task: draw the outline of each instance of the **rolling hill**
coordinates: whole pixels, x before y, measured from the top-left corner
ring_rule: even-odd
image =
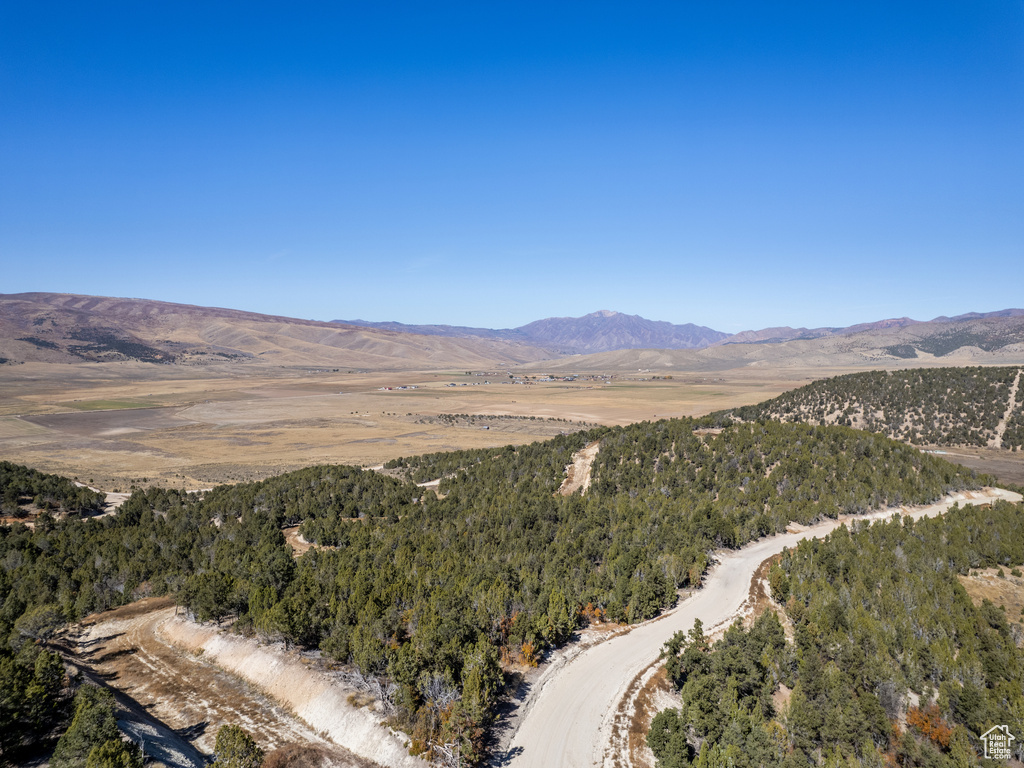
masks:
[[[902,317],[838,327],[803,328],[773,327],[730,335],[696,324],[677,325],[606,310],[575,318],[546,318],[510,330],[441,325],[406,325],[394,322],[349,321],[355,325],[393,331],[469,339],[517,341],[550,349],[562,354],[530,367],[534,369],[623,371],[649,370],[710,371],[757,365],[824,367],[882,367],[904,365],[913,359],[918,364],[953,365],[1015,363],[1024,360],[1024,309],[1010,309],[920,321]]]
[[[117,362],[131,360],[158,364],[196,365],[223,362],[392,370],[486,369],[512,366],[529,371],[715,371],[747,366],[841,368],[1018,364],[1024,362],[1024,310],[1013,309],[919,322],[901,318],[837,328],[802,329],[772,328],[730,336],[693,323],[680,325],[604,310],[577,318],[549,318],[508,330],[447,326],[408,326],[396,323],[326,322],[148,300],[45,293],[0,294],[0,362]]]
[[[921,445],[1000,447],[1019,451],[1024,443],[1024,413],[1018,393],[1022,369],[1016,366],[1004,367],[977,367],[868,371],[820,380],[761,403],[735,409],[731,414],[746,421],[772,420],[818,424],[838,424],[883,434],[891,438]]]
[[[207,364],[215,362],[263,363],[383,369],[483,368],[524,363],[552,357],[552,352],[532,345],[502,340],[444,338],[261,314],[229,309],[201,307],[148,300],[83,296],[71,294],[29,293],[0,295],[0,357],[10,362],[49,362],[53,363],[137,361],[164,364]]]
[[[727,370],[749,366],[792,368],[887,368],[915,366],[1007,365],[1024,363],[1024,315],[1017,309],[974,317],[954,318],[904,324],[887,321],[862,325],[858,331],[825,335],[816,338],[780,339],[773,328],[764,332],[765,339],[718,344],[698,350],[635,349],[574,356],[523,366],[528,370],[558,372],[567,371],[650,371],[654,373]]]

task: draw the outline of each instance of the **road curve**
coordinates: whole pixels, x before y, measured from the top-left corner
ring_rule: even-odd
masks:
[[[927,507],[888,509],[867,515],[827,521],[797,533],[789,533],[762,539],[739,550],[724,553],[705,579],[705,586],[674,609],[653,620],[581,652],[563,666],[541,678],[525,704],[522,719],[510,741],[507,753],[497,758],[501,765],[516,768],[584,768],[620,764],[629,758],[613,754],[610,747],[612,719],[631,681],[657,659],[663,645],[676,631],[689,630],[697,617],[703,622],[706,631],[735,617],[748,595],[751,579],[758,566],[767,558],[797,544],[803,538],[821,538],[844,522],[859,519],[886,519],[897,512],[917,518],[944,513],[953,503],[984,503],[999,499],[1021,501],[1021,495],[998,488],[981,491],[958,493]]]

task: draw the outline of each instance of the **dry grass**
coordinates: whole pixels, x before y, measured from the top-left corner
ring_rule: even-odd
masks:
[[[352,755],[342,760],[316,747],[292,744],[272,751],[266,755],[262,764],[262,768],[369,768],[375,764]]]
[[[109,492],[154,484],[193,489],[224,483],[255,480],[318,463],[344,463],[373,467],[396,457],[439,451],[529,443],[592,424],[619,425],[668,417],[702,415],[712,411],[758,402],[823,376],[845,373],[848,369],[790,368],[773,371],[758,367],[657,379],[646,373],[614,374],[612,380],[590,379],[512,384],[504,370],[477,377],[460,372],[318,372],[302,368],[245,367],[195,368],[124,363],[68,365],[33,363],[0,369],[0,458],[73,477]],[[945,457],[1024,485],[1024,455],[991,449],[954,449]],[[83,410],[83,406],[127,403],[147,408]],[[445,414],[469,414],[487,418],[450,420]],[[405,390],[382,388],[416,386]]]
[[[992,448],[968,447],[927,446],[926,449],[942,451],[941,458],[984,473],[993,475],[1003,482],[1024,485],[1024,453]]]
[[[655,768],[656,760],[647,743],[647,736],[653,718],[662,710],[670,706],[678,706],[677,696],[663,666],[659,664],[657,671],[637,690],[632,700],[632,710],[630,714],[627,734],[628,764],[632,768]]]
[[[174,739],[185,739],[201,752],[211,754],[218,729],[224,724],[237,724],[246,729],[279,765],[314,765],[361,768],[375,764],[331,743],[273,698],[271,689],[263,690],[227,672],[206,658],[202,645],[178,647],[167,640],[160,627],[176,612],[168,598],[152,598],[87,618],[65,640],[75,663],[119,692],[125,704],[142,712],[162,733],[150,731],[148,753],[163,743],[165,752],[172,752]],[[219,633],[214,627],[198,628],[197,633],[215,636]],[[311,762],[294,762],[304,756]]]
[[[642,374],[618,375],[610,381],[586,380],[512,384],[504,370],[484,376],[430,372],[373,373],[319,372],[294,368],[238,368],[204,369],[132,364],[74,366],[36,363],[0,370],[0,458],[71,476],[108,491],[152,484],[189,488],[256,479],[318,463],[343,463],[372,466],[396,457],[438,451],[529,443],[591,424],[620,425],[646,419],[699,414],[764,399],[806,382],[819,373],[786,371],[782,376],[744,370],[707,376],[687,375],[655,381]],[[151,406],[143,409],[81,410],[81,404],[130,403]],[[493,418],[449,423],[442,414],[474,414]],[[384,391],[382,387],[413,386],[417,389]]]
[[[999,577],[999,567],[973,571],[968,576],[957,576],[975,605],[980,605],[986,598],[998,606],[1005,608],[1007,618],[1011,624],[1021,625],[1021,631],[1017,633],[1018,638],[1024,639],[1024,577],[1012,575],[1010,567],[1003,569],[1003,578]]]

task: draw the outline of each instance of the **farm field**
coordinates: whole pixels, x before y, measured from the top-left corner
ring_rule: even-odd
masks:
[[[591,375],[572,381],[540,381],[543,375],[531,373],[530,383],[514,383],[505,370],[475,376],[461,372],[350,372],[286,368],[229,368],[201,370],[149,365],[63,365],[36,363],[5,369],[0,380],[0,458],[71,476],[108,491],[149,484],[190,488],[263,478],[316,463],[342,463],[372,466],[397,457],[440,451],[527,443],[590,425],[619,425],[674,416],[695,415],[763,400],[823,375],[820,370],[739,370],[655,379],[649,373],[615,373],[610,379]],[[459,413],[473,418],[448,418]]]

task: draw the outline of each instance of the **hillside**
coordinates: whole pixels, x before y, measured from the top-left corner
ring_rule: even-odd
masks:
[[[768,576],[774,602],[747,630],[737,622],[713,646],[698,621],[689,633],[678,632],[665,647],[667,677],[680,694],[680,706],[656,715],[647,738],[661,768],[685,768],[693,764],[745,768],[784,766],[885,765],[949,767],[975,765],[985,748],[979,737],[996,723],[1007,723],[1013,733],[1021,733],[1024,677],[1024,628],[1019,617],[988,601],[975,605],[957,579],[975,568],[1020,566],[1024,543],[1022,506],[998,502],[990,508],[974,506],[951,510],[944,517],[914,521],[910,516],[837,530],[821,541],[805,540],[783,554]],[[1013,754],[1019,761],[1024,750],[1014,743]]]
[[[1015,310],[984,317],[870,328],[847,334],[838,333],[811,339],[776,340],[772,334],[781,329],[770,329],[766,333],[773,338],[741,343],[724,343],[698,350],[636,349],[566,357],[539,364],[525,365],[524,370],[560,372],[619,371],[648,371],[656,373],[716,371],[751,366],[770,368],[894,368],[912,364],[920,366],[1007,365],[1024,363],[1024,316]]]
[[[550,318],[507,330],[444,326],[413,326],[355,321],[350,325],[148,300],[41,293],[0,294],[0,364],[27,362],[63,363],[137,361],[160,364],[201,365],[224,362],[390,370],[489,369],[512,366],[539,371],[714,371],[748,366],[858,368],[902,367],[912,360],[924,365],[1024,364],[1024,310],[1008,310],[918,322],[902,318],[840,328],[812,329],[773,328],[731,336],[702,326],[653,321],[634,315],[600,310],[580,318]]]
[[[825,379],[791,391],[766,402],[737,409],[731,413],[744,420],[770,419],[820,424],[844,424],[912,443],[951,446],[988,446],[1019,450],[1024,442],[1024,412],[1019,391],[1020,368],[1014,367],[984,368],[970,367],[866,372]]]
[[[603,353],[623,353],[575,361],[565,361],[562,367],[576,365],[582,370],[612,370],[669,367],[685,370],[711,370],[765,362],[788,364],[794,357],[814,365],[844,365],[883,364],[897,360],[942,358],[953,355],[958,359],[991,353],[995,356],[1020,353],[1021,349],[1003,349],[1024,342],[1024,309],[1008,309],[985,313],[974,312],[952,317],[942,316],[926,322],[904,317],[861,323],[844,327],[795,328],[775,327],[745,331],[731,335],[693,324],[677,325],[606,310],[596,312],[577,318],[546,318],[510,330],[441,325],[410,325],[394,322],[346,321],[350,324],[399,332],[462,338],[501,339],[540,345],[567,355],[593,356]],[[701,354],[656,354],[661,351],[706,350]],[[817,342],[803,345],[788,342]]]
[[[156,488],[135,492],[112,517],[87,520],[40,515],[34,526],[0,526],[0,633],[4,636],[129,602],[147,594],[170,594],[200,621],[234,617],[238,629],[316,649],[369,675],[386,675],[394,723],[411,735],[414,746],[459,737],[463,758],[479,757],[508,668],[534,665],[546,650],[565,643],[578,626],[605,618],[631,623],[648,619],[676,601],[678,587],[699,585],[715,548],[733,548],[798,523],[886,505],[932,501],[955,489],[979,486],[973,474],[895,442],[846,428],[773,423],[734,425],[713,436],[697,431],[708,423],[682,419],[595,430],[528,445],[407,459],[396,469],[413,471],[423,465],[444,474],[437,496],[404,480],[350,467],[316,466],[259,483],[220,486],[202,495]],[[600,439],[590,491],[565,497],[556,493],[575,451]],[[296,560],[280,529],[300,522],[303,538],[322,546]],[[24,504],[20,485],[11,495]]]
[[[110,362],[128,360],[165,364],[200,365],[224,361],[355,368],[405,369],[484,368],[534,361],[551,357],[551,353],[532,345],[506,341],[422,336],[218,308],[200,307],[148,300],[82,296],[69,294],[0,294],[0,357],[9,362]]]
[[[917,321],[907,317],[886,319],[879,321],[860,323],[845,327],[821,327],[812,329],[804,328],[779,327],[744,331],[725,338],[718,344],[753,343],[775,343],[802,339],[806,340],[832,336],[847,336],[864,332],[941,324],[961,323],[966,321],[1018,317],[1024,316],[1024,309],[1007,309],[985,313],[972,312],[952,317],[941,316],[929,321]]]

